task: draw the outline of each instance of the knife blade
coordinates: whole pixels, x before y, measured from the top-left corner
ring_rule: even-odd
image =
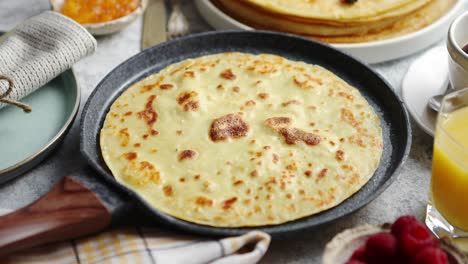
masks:
[[[144,13],[143,20],[142,39],[141,46],[142,50],[146,49],[153,46],[163,42],[167,40],[167,18],[165,0],[149,0],[148,5]]]

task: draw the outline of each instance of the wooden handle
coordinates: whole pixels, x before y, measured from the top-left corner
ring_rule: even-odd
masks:
[[[73,179],[65,176],[60,182],[53,187],[51,191],[33,203],[13,213],[0,217],[0,257],[18,250],[32,247],[37,245],[74,238],[94,233],[101,230],[110,225],[111,221],[111,215],[104,205],[96,195],[88,189]]]

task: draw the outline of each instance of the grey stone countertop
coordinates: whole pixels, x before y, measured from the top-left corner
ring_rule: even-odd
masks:
[[[416,215],[419,219],[423,219],[428,196],[432,150],[432,138],[426,134],[413,122],[413,143],[410,155],[396,181],[379,197],[356,213],[316,229],[293,235],[285,235],[274,239],[268,252],[262,261],[264,263],[320,263],[321,255],[325,245],[334,235],[344,229],[365,223],[376,224],[393,221],[397,217],[404,214]],[[79,120],[77,120],[64,142],[55,153],[45,160],[42,164],[20,177],[0,186],[0,208],[16,209],[26,205],[44,194],[55,183],[62,177],[75,171],[85,165],[85,161],[81,158],[79,150],[79,135],[78,128]],[[140,48],[141,19],[120,32],[109,36],[98,38],[99,47],[96,53],[84,59],[75,65],[74,69],[82,90],[82,106],[99,81],[110,71],[119,64],[138,52]],[[49,5],[47,0],[17,0],[13,1],[0,1],[0,31],[6,31],[26,18],[48,9]],[[371,65],[374,69],[384,76],[399,94],[401,87],[401,82],[410,64],[419,54],[410,57],[386,63]],[[183,0],[183,10],[191,22],[192,32],[198,32],[212,30],[199,15],[191,0]]]

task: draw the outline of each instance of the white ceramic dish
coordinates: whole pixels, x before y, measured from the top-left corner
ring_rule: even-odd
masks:
[[[432,136],[434,135],[437,113],[430,109],[426,104],[432,96],[444,93],[449,85],[448,76],[448,53],[444,45],[432,49],[426,52],[411,65],[402,83],[402,94],[403,100],[406,105],[409,112],[418,125],[426,132]]]
[[[427,27],[416,32],[403,36],[386,40],[354,44],[333,44],[333,46],[368,63],[377,63],[391,60],[407,56],[424,49],[439,40],[445,37],[451,23],[459,13],[463,10],[464,6],[463,0],[457,0],[453,7],[444,16]],[[195,3],[200,13],[211,26],[219,30],[232,30],[236,29],[249,30],[253,30],[253,28],[239,22],[221,11],[209,0],[195,0]]]
[[[121,30],[130,24],[143,14],[144,10],[145,10],[149,0],[140,0],[139,6],[136,10],[129,14],[125,16],[111,21],[99,23],[86,24],[82,24],[92,35],[97,36],[111,34]],[[64,3],[67,0],[50,0],[51,6],[53,11],[60,12]]]

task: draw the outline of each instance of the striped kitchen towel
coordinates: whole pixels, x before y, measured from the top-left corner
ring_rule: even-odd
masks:
[[[195,237],[175,234],[160,229],[132,227],[113,229],[94,236],[81,239],[42,246],[16,253],[0,261],[3,264],[43,263],[58,264],[103,264],[107,263],[118,264],[124,263],[135,264],[143,263],[158,264],[168,263],[181,264],[211,263],[220,264],[248,264],[258,262],[266,252],[270,242],[270,236],[264,232],[254,231],[241,236],[215,240],[203,239]]]

